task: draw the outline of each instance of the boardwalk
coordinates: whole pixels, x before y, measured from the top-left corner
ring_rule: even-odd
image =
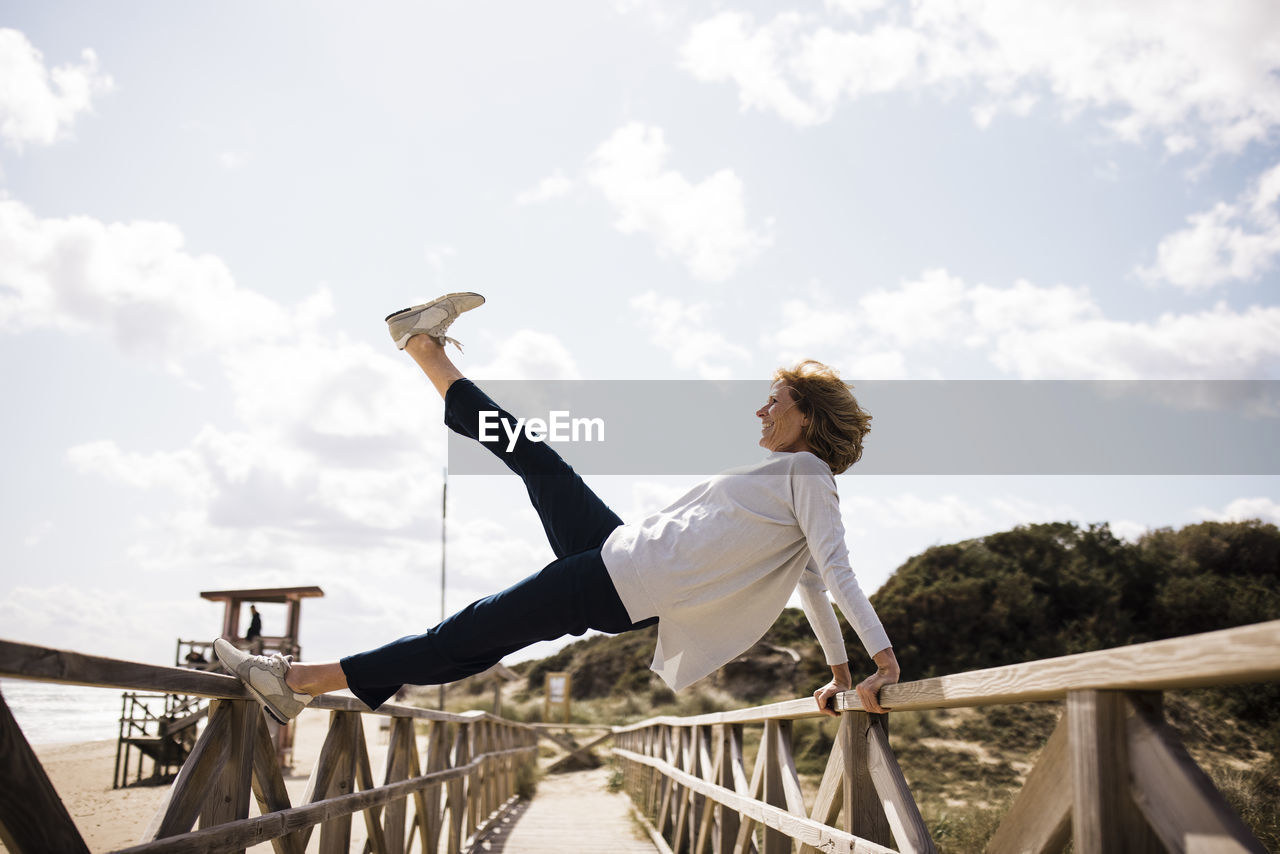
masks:
[[[631,815],[628,796],[620,792],[610,792],[607,787],[610,770],[606,767],[592,770],[546,775],[539,782],[536,796],[529,802],[523,802],[477,847],[480,851],[516,854],[558,854],[569,851],[579,854],[653,854],[657,849]]]

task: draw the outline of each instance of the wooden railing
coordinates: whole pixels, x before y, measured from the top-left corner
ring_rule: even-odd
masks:
[[[1055,700],[1065,701],[1064,714],[987,848],[988,852],[1059,852],[1072,840],[1076,854],[1144,854],[1156,851],[1267,852],[1189,755],[1162,715],[1162,691],[1280,680],[1280,620],[1233,629],[890,686],[881,693],[882,706],[903,711]],[[930,835],[889,746],[886,717],[866,714],[852,690],[835,698],[841,718],[831,756],[811,807],[806,807],[791,750],[792,720],[819,716],[812,698],[694,717],[658,717],[615,730],[615,755],[622,761],[624,785],[655,834],[676,852],[792,852],[870,852],[935,850]],[[748,725],[762,727],[751,777],[746,772],[744,729]]]
[[[316,698],[311,706],[332,712],[327,735],[300,805],[291,805],[262,709],[233,677],[178,668],[151,666],[0,640],[0,676],[94,686],[212,697],[208,723],[140,844],[124,850],[132,852],[229,852],[270,841],[277,854],[302,854],[315,827],[320,827],[320,852],[348,852],[353,815],[363,813],[371,850],[398,854],[410,850],[459,852],[469,846],[514,803],[519,766],[536,761],[536,734],[530,727],[480,712],[453,714],[403,706],[384,706],[375,714],[391,718],[386,766],[380,783],[375,783],[363,731],[363,719],[371,713],[356,699],[329,695]],[[0,838],[10,852],[88,852],[88,847],[0,695]],[[256,799],[261,815],[249,817],[251,795]],[[419,751],[420,725],[425,731],[426,750]]]

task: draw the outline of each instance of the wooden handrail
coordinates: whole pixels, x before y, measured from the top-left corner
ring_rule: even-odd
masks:
[[[885,687],[880,696],[884,707],[900,710],[935,709],[1064,699],[1071,690],[1164,691],[1280,680],[1280,620],[1229,629],[934,678]],[[862,708],[855,692],[849,691],[838,696],[836,710],[852,710]]]
[[[1280,620],[1194,635],[968,672],[887,686],[881,691],[881,705],[894,710],[922,710],[1064,699],[1069,691],[1086,689],[1139,691],[1184,689],[1280,680]],[[655,725],[688,726],[755,723],[816,717],[821,714],[811,699],[807,698],[736,710],[685,717],[659,716],[613,730],[622,734]],[[834,707],[837,711],[863,710],[856,693],[851,691],[836,696]]]
[[[21,679],[84,686],[191,695],[217,699],[253,699],[237,678],[224,674],[120,660],[0,639],[0,676]],[[479,719],[499,720],[514,726],[528,728],[532,725],[507,720],[483,711],[452,713],[424,708],[385,704],[374,712],[354,697],[338,694],[317,696],[309,706],[316,709],[459,723],[472,723]]]
[[[519,767],[536,762],[537,734],[531,726],[481,711],[454,713],[386,704],[374,713],[353,697],[329,694],[315,698],[310,707],[332,712],[329,730],[301,805],[291,805],[265,716],[237,679],[226,675],[126,661],[0,640],[0,676],[100,687],[211,697],[207,723],[142,841],[128,851],[165,852],[242,851],[245,847],[270,840],[277,851],[301,854],[313,829],[320,827],[322,851],[348,850],[352,815],[362,812],[374,850],[405,852],[417,837],[422,849],[435,851],[443,839],[452,853],[473,842],[515,802]],[[84,842],[0,694],[0,837],[10,852],[87,851]],[[375,782],[360,721],[370,713],[392,718],[386,770],[381,782]],[[262,815],[249,819],[249,797],[256,797]],[[419,751],[417,728],[424,724],[427,749]],[[409,801],[415,811],[406,833]]]
[[[1189,839],[1222,851],[1266,852],[1183,748],[1175,732],[1162,720],[1160,691],[1280,680],[1280,620],[1242,627],[887,686],[880,703],[895,710],[951,708],[1052,700],[1065,700],[1065,714],[990,844],[988,852],[1056,851],[1072,839],[1078,854],[1185,850]],[[805,809],[791,752],[791,721],[821,716],[812,698],[687,717],[661,716],[613,729],[626,787],[643,819],[676,850],[735,852],[751,850],[752,825],[761,825],[761,853],[790,852],[797,842],[803,851],[882,851],[893,841],[899,851],[932,852],[933,843],[888,745],[884,716],[867,715],[853,691],[838,695],[833,707],[842,714],[838,736],[812,808]],[[764,726],[749,783],[743,751],[743,725]],[[843,813],[844,832],[826,830]]]
[[[325,694],[311,704],[334,714],[303,805],[290,805],[260,709],[235,678],[213,673],[129,662],[0,640],[0,676],[214,698],[207,726],[146,838],[133,852],[233,850],[270,839],[280,852],[303,852],[312,828],[321,827],[323,850],[341,850],[353,814],[363,812],[375,850],[406,851],[416,835],[424,850],[435,851],[447,826],[450,851],[456,851],[512,803],[516,765],[535,753],[539,728],[478,711],[458,714],[392,704],[376,712],[393,718],[385,781],[374,784],[360,720],[370,712],[354,697]],[[1265,851],[1181,745],[1162,715],[1159,691],[1280,680],[1280,620],[1214,632],[886,686],[880,701],[898,711],[1064,699],[1063,719],[987,849],[991,852],[1056,850],[1070,838],[1080,854],[1181,849],[1187,839],[1209,840],[1228,851]],[[862,711],[854,691],[835,698],[841,719],[831,757],[811,809],[805,806],[791,750],[791,722],[821,714],[811,698],[690,717],[662,716],[612,730],[626,788],[655,833],[690,851],[736,852],[751,849],[755,825],[761,828],[761,854],[800,851],[882,852],[895,840],[900,851],[931,852],[934,846],[888,743],[885,718]],[[87,850],[0,696],[0,778],[4,791],[27,792],[27,802],[0,796],[0,836],[12,851]],[[745,724],[764,727],[749,780],[743,748]],[[429,746],[420,759],[414,721],[426,722]],[[417,806],[410,832],[405,834],[406,799]],[[250,792],[259,800],[262,817],[248,818]],[[832,829],[843,813],[843,830]]]

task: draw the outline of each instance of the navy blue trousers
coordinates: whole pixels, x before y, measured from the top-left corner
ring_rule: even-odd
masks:
[[[622,521],[545,442],[530,442],[522,433],[510,452],[504,430],[497,440],[483,443],[522,479],[557,559],[538,572],[503,591],[474,602],[422,634],[404,637],[378,648],[343,658],[341,664],[352,692],[374,710],[406,684],[427,685],[454,682],[488,669],[507,655],[536,642],[585,633],[589,628],[614,634],[657,624],[656,616],[633,623],[618,595],[599,553],[604,541]],[[496,411],[500,420],[514,428],[516,420],[470,381],[462,378],[451,385],[445,397],[445,422],[454,432],[479,440],[479,412]]]

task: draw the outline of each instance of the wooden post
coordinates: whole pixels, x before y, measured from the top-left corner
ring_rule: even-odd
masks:
[[[465,834],[466,811],[466,791],[465,780],[460,777],[448,781],[448,804],[449,834],[447,840],[448,854],[459,854]],[[456,767],[467,764],[470,760],[469,749],[468,726],[464,724],[457,724],[452,750],[452,765]]]
[[[867,736],[871,725],[871,716],[862,710],[842,714],[841,726],[846,732],[842,742],[844,771],[844,798],[845,830],[869,841],[888,846],[892,844],[889,826],[869,771],[870,755]]]
[[[355,735],[355,765],[356,779],[361,790],[367,791],[376,787],[373,777],[363,726],[363,715],[353,715]],[[382,822],[383,810],[382,806],[374,806],[364,811],[368,842],[373,851],[383,854],[388,848]]]
[[[673,849],[678,850],[686,846],[686,829],[690,826],[692,812],[696,801],[696,793],[690,789],[682,789],[677,808],[677,816],[672,839]],[[680,735],[682,750],[682,760],[676,765],[681,770],[693,776],[700,776],[697,726],[680,728]]]
[[[739,794],[746,794],[750,788],[750,783],[746,774],[743,747],[743,724],[727,724],[724,731],[726,762],[721,784]],[[718,835],[720,842],[717,850],[723,854],[730,852],[737,837],[740,823],[740,816],[736,811],[721,807]]]
[[[440,837],[444,828],[446,808],[452,801],[452,784],[434,784],[424,789],[422,802],[419,802],[421,831],[423,836],[423,851],[438,852]],[[430,725],[425,771],[430,772],[442,770],[448,766],[449,758],[448,723],[433,720]],[[417,765],[416,749],[411,766],[412,771]]]
[[[673,780],[665,775],[660,775],[662,793],[659,808],[656,818],[655,826],[659,835],[665,835],[665,830],[670,820],[672,799],[675,794],[676,788]],[[661,729],[662,735],[661,758],[669,764],[678,764],[678,753],[676,747],[673,743],[673,727],[664,725]]]
[[[248,817],[253,764],[253,754],[259,720],[263,714],[259,704],[252,700],[226,701],[231,711],[231,720],[229,728],[230,742],[227,761],[207,792],[200,818],[200,827],[205,828]]]
[[[544,692],[544,721],[550,723],[558,720],[564,723],[570,722],[570,703],[572,674],[568,672],[550,672],[545,675]]]
[[[414,721],[410,718],[392,718],[384,775],[384,783],[390,783],[409,778],[410,753],[415,749],[414,740]],[[389,803],[384,810],[383,833],[388,854],[405,854],[405,824],[408,805],[407,798]]]
[[[354,786],[354,731],[349,716],[357,713],[336,711],[331,713],[330,727],[304,795],[304,802],[315,803],[334,795],[350,793]],[[349,814],[324,822],[321,826],[320,854],[344,853],[349,846],[351,818]],[[304,843],[311,833],[309,829],[303,832]]]
[[[723,736],[724,724],[716,724],[708,728],[705,734],[703,751],[704,777],[708,782],[718,785],[723,785],[726,756],[725,741]],[[703,797],[702,811],[697,822],[697,833],[692,850],[694,854],[704,854],[711,839],[711,832],[722,811],[722,806]]]
[[[48,851],[88,854],[89,850],[4,700],[0,694],[0,839],[11,854],[37,854]]]
[[[1073,830],[1074,850],[1079,854],[1105,854],[1118,851],[1138,853],[1153,850],[1150,831],[1132,801],[1129,789],[1129,769],[1126,728],[1126,706],[1124,693],[1110,691],[1079,690],[1067,694],[1067,711],[1073,784]]]
[[[265,814],[290,808],[291,803],[283,778],[274,742],[272,741],[265,715],[258,714],[253,757],[253,792],[258,802],[260,814]],[[271,841],[276,854],[304,854],[301,836],[295,833]]]

